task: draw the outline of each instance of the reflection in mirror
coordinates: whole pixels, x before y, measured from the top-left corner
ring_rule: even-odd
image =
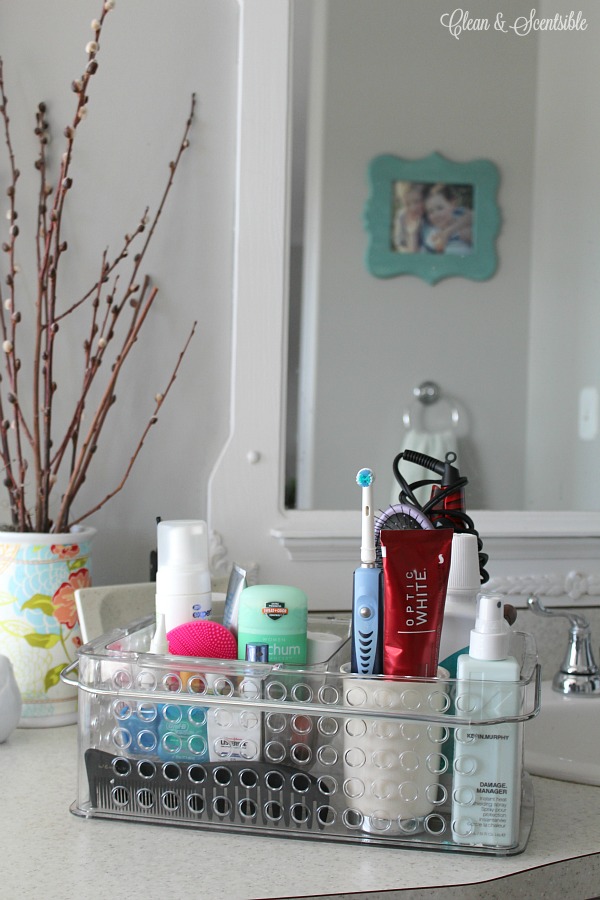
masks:
[[[213,469],[208,488],[208,519],[223,560],[256,562],[263,583],[296,585],[309,596],[312,609],[347,610],[360,542],[359,505],[346,509],[291,509],[284,506],[288,304],[282,301],[289,278],[289,127],[289,13],[296,0],[242,0],[238,161],[236,204],[234,335],[231,374],[231,432]],[[561,84],[568,93],[573,87],[561,40],[573,42],[583,35],[558,33],[539,42],[539,66],[547,75],[538,82],[538,120],[534,192],[540,212],[530,240],[535,266],[525,260],[540,301],[530,311],[528,333],[541,335],[529,357],[528,408],[524,414],[530,433],[539,428],[538,452],[527,475],[528,499],[540,497],[540,506],[529,510],[488,510],[469,507],[490,559],[487,567],[494,589],[509,592],[515,605],[522,606],[533,591],[551,605],[597,605],[600,580],[600,512],[568,510],[566,497],[583,498],[598,510],[595,440],[578,439],[565,450],[564,441],[544,436],[543,424],[559,419],[557,429],[572,429],[576,403],[569,404],[575,378],[592,388],[597,382],[596,354],[588,348],[596,340],[598,305],[593,286],[598,280],[594,235],[597,229],[595,153],[581,154],[581,146],[594,148],[600,139],[600,117],[582,118],[581,108],[595,109],[597,55],[582,44],[576,100],[566,109]],[[501,166],[502,184],[499,199],[503,214],[498,275],[477,287],[478,305],[468,283],[451,299],[446,290],[454,278],[421,292],[432,315],[441,316],[445,300],[460,306],[463,292],[480,316],[492,315],[496,303],[508,303],[515,316],[512,269],[521,258],[517,235],[528,234],[527,214],[514,199],[506,206],[506,189],[515,179],[524,191],[529,185],[521,175],[521,157],[530,151],[525,142],[513,152],[500,141],[503,131],[524,124],[523,91],[529,96],[526,83],[515,97],[506,92],[506,79],[498,80],[497,95],[505,93],[491,147],[485,132],[493,126],[485,116],[479,133],[468,129],[469,106],[459,111],[470,136],[469,159],[478,147]],[[461,328],[450,328],[446,357],[457,357],[473,383],[482,378],[490,343],[456,356],[461,330],[472,324],[458,319]],[[426,410],[470,412],[451,384],[443,384],[435,372],[411,382],[397,406],[413,410],[412,388],[434,379],[450,402]],[[439,135],[454,134],[443,145],[450,158],[462,157],[454,105],[447,115],[438,109]],[[417,281],[406,276],[395,279],[395,296],[376,300],[384,308],[407,307]],[[375,366],[392,378],[401,365],[397,348],[392,360],[361,355],[363,372]],[[493,412],[503,423],[507,448],[515,421],[513,396]],[[560,311],[578,299],[587,304],[583,315],[560,320]],[[406,122],[396,128],[394,141],[407,140],[406,153],[421,154],[421,146],[411,149]],[[424,59],[411,52],[407,72],[424,71]],[[372,128],[371,110],[361,111],[360,134]],[[515,362],[507,352],[500,377],[507,379]],[[322,449],[326,458],[341,453],[340,441]],[[376,279],[369,279],[366,309],[371,307]],[[346,211],[355,215],[364,201],[363,193]],[[407,9],[435,6],[437,0],[407,4]],[[488,52],[481,44],[480,70],[485,70]],[[357,424],[364,410],[356,403],[352,422]],[[548,513],[549,498],[565,507]],[[378,33],[370,28],[365,42],[379,40]],[[427,118],[427,110],[420,109],[415,128]],[[595,6],[587,0],[583,15],[591,16]],[[306,193],[313,198],[322,196],[313,185]],[[496,143],[503,148],[498,160],[494,154]],[[559,501],[551,489],[560,483]],[[468,435],[475,428],[467,415]],[[357,468],[347,474],[353,485]],[[403,350],[401,331],[395,343]],[[342,243],[351,239],[342,228]],[[355,433],[366,431],[361,420]],[[329,9],[326,0],[315,10]],[[419,343],[425,350],[428,333]],[[544,358],[554,363],[544,370]],[[462,37],[455,52],[462,52]]]
[[[453,35],[439,21],[449,8],[445,0],[294,0],[294,131],[290,285],[286,505],[300,509],[351,510],[356,504],[355,472],[364,465],[377,472],[375,503],[384,508],[395,491],[391,461],[410,439],[423,447],[457,449],[461,473],[468,477],[467,505],[470,509],[513,510],[595,510],[600,508],[600,480],[594,477],[599,450],[597,336],[600,317],[595,288],[600,274],[596,249],[600,235],[596,153],[600,140],[600,116],[589,116],[589,109],[597,109],[599,22],[592,0],[579,2],[587,30],[507,32],[495,30],[489,4],[479,0],[468,6],[471,17],[491,17],[490,29]],[[497,244],[499,263],[495,275],[482,283],[455,276],[431,285],[412,275],[375,278],[365,264],[367,237],[362,217],[368,195],[368,162],[384,152],[415,160],[436,151],[456,162],[490,159],[500,171],[498,198],[502,222]],[[531,14],[530,0],[503,0],[502,13],[507,25]],[[441,393],[440,402],[424,410],[413,392],[424,382],[435,382]],[[536,5],[538,17],[570,13],[567,0],[543,0]],[[460,428],[453,422],[452,411],[459,409]]]

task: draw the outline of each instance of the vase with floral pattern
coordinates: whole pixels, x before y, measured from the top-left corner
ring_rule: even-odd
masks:
[[[91,586],[90,551],[95,529],[83,528],[68,534],[15,533],[0,531],[0,652],[11,660],[23,703],[20,727],[37,727],[70,724],[77,721],[77,690],[60,681],[60,671],[76,658],[78,647],[82,644],[75,601],[75,590]]]

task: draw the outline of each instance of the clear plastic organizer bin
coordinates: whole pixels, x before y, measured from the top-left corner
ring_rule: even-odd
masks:
[[[79,686],[79,730],[78,795],[70,810],[77,815],[295,838],[316,838],[390,846],[507,855],[525,849],[534,816],[531,781],[522,768],[524,723],[539,711],[540,674],[533,637],[517,631],[512,637],[511,653],[521,662],[521,681],[510,684],[510,715],[486,719],[474,706],[464,702],[464,686],[448,678],[420,679],[349,675],[349,640],[325,663],[303,668],[250,662],[156,655],[147,652],[154,629],[154,618],[146,618],[82,646],[77,662],[63,671],[63,679]],[[459,745],[484,739],[486,726],[510,725],[510,741],[516,741],[517,771],[512,787],[514,827],[510,835],[480,840],[463,827],[457,839],[457,799],[456,776]],[[507,683],[485,683],[488,696],[507,691]],[[497,749],[489,740],[483,752],[493,754]]]

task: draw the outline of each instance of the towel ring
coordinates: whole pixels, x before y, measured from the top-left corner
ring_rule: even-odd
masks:
[[[454,431],[465,433],[465,414],[459,407],[457,402],[443,395],[439,386],[435,381],[426,380],[413,389],[413,402],[403,411],[402,420],[406,429],[415,429],[425,431],[438,432],[449,428]],[[435,416],[436,423],[435,427],[427,427],[427,409],[437,404],[441,404],[436,412],[442,411],[447,414],[447,422],[445,414],[442,422],[439,416]]]
[[[438,401],[441,395],[440,387],[436,382],[430,381],[425,381],[413,389],[413,396],[418,400],[425,405],[430,405]]]

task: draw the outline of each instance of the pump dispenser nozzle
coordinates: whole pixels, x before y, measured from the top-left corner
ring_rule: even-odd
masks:
[[[469,655],[473,658],[483,660],[502,660],[508,658],[510,634],[508,624],[504,618],[504,596],[499,594],[480,594],[477,603],[477,615],[474,629],[471,632]]]

